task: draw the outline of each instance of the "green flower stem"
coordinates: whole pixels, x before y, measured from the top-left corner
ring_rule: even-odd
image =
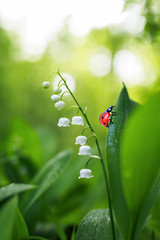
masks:
[[[83,136],[84,131],[90,127],[88,126],[86,127],[82,130],[81,136],[82,134]]]
[[[53,71],[48,75],[47,80],[48,82],[49,80],[49,79],[53,74],[57,74],[57,72]]]
[[[78,106],[72,106],[68,108],[65,113],[64,116],[67,116],[68,112],[72,109],[74,108],[78,108]]]
[[[67,89],[74,100],[86,121],[93,135],[95,135],[95,140],[98,151],[100,158],[101,163],[104,175],[106,186],[107,193],[108,197],[109,209],[111,221],[112,228],[113,240],[116,240],[116,234],[114,220],[112,208],[111,196],[109,187],[109,183],[108,178],[106,172],[105,166],[102,154],[100,148],[98,140],[90,123],[86,114],[81,107],[73,94],[67,84],[66,81],[59,72],[58,70],[58,74],[63,81],[66,86]]]
[[[66,91],[62,93],[60,97],[61,100],[64,95],[65,94],[69,92],[67,91]]]
[[[58,88],[63,80],[61,79],[58,84],[57,86]]]
[[[59,90],[62,86],[66,86],[66,83],[61,84],[59,87],[58,85],[57,93]]]
[[[86,142],[88,143],[89,139],[93,138],[92,137],[96,138],[96,135],[93,135],[92,133],[92,135],[88,137]]]
[[[90,158],[89,159],[86,164],[86,168],[87,168],[89,163],[93,158],[92,157]]]
[[[89,163],[92,159],[96,159],[100,160],[100,157],[96,156],[91,156],[87,162],[86,164],[86,168],[87,168]]]

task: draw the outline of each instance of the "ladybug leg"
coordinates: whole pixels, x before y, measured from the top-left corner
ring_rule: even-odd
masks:
[[[110,117],[110,123],[113,124],[115,122],[112,121],[112,117]]]

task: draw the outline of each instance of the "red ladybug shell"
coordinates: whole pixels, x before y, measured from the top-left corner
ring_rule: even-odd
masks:
[[[105,111],[105,112],[102,113],[99,118],[100,123],[105,127],[108,127],[108,125],[110,121],[110,116],[111,116],[110,112]]]

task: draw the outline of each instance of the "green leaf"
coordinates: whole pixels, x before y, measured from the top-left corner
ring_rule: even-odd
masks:
[[[62,173],[67,164],[70,157],[71,153],[70,151],[65,151],[59,154],[45,165],[35,177],[32,182],[32,183],[37,185],[39,186],[38,189],[31,193],[29,197],[28,202],[24,210],[25,213],[35,202],[40,196],[46,192],[49,188],[57,179]]]
[[[4,240],[11,240],[12,232],[14,224],[15,214],[16,216],[17,202],[17,198],[15,197],[10,199],[3,204],[0,209],[0,238]]]
[[[141,233],[141,234],[138,239],[139,240],[160,240],[160,236],[157,235],[152,229],[145,227]]]
[[[109,215],[109,210],[107,209],[97,209],[93,210],[86,215],[80,224],[77,231],[75,236],[75,240],[113,240],[112,234],[112,230],[111,223]]]
[[[17,184],[13,183],[9,185],[4,187],[0,188],[0,202],[4,201],[6,199],[13,196],[13,195],[26,191],[30,190],[35,188],[37,186],[26,184]]]
[[[55,227],[60,239],[63,240],[67,240],[67,237],[63,228],[61,224],[60,225],[60,220],[56,217],[55,212],[54,210],[50,210],[52,209],[50,208],[47,214],[47,217],[51,224],[52,222]]]
[[[129,99],[129,98],[126,87],[124,86],[121,92],[113,112],[116,112],[116,116],[112,118],[114,123],[110,125],[107,137],[107,159],[109,175],[110,188],[112,201],[113,206],[115,215],[121,234],[122,235],[124,239],[128,240],[128,235],[129,221],[130,215],[129,217],[129,212],[124,193],[122,185],[121,174],[120,152],[121,142],[121,137],[125,122],[135,105],[135,103]]]
[[[27,240],[50,240],[47,238],[45,238],[37,236],[29,236],[31,237],[24,239]]]
[[[160,237],[160,213],[159,215],[160,211],[160,194],[157,200],[150,213],[151,217],[148,222],[147,225],[148,226],[158,233]]]
[[[128,122],[125,129],[123,137],[121,154],[122,158],[122,176],[123,184],[128,205],[132,215],[132,220],[130,228],[130,235],[134,236],[134,232],[138,233],[144,222],[146,218],[147,213],[153,205],[158,193],[157,194],[159,184],[153,187],[153,185],[159,175],[160,171],[160,160],[159,162],[160,150],[159,144],[160,140],[160,113],[159,109],[160,101],[160,93],[158,93],[153,96],[149,98],[147,102],[143,107],[139,107],[132,116]],[[152,198],[151,193],[155,195]]]
[[[39,166],[41,162],[41,158],[42,158],[40,142],[36,133],[32,127],[30,125],[19,119],[15,119],[12,124],[11,131],[6,143],[6,147],[7,153],[11,154],[16,151],[16,152],[20,152],[25,156],[30,157],[34,163],[35,164]]]
[[[137,239],[140,234],[143,227],[148,216],[150,212],[150,211],[156,202],[157,199],[160,192],[160,176],[159,176],[150,192],[147,197],[144,201],[144,202],[141,209],[140,210],[137,222],[136,221],[136,226],[134,234],[134,239]]]
[[[14,225],[14,229],[12,237],[12,240],[19,240],[28,238],[29,236],[28,230],[25,222],[23,217],[20,212],[18,208],[17,207],[15,221]]]

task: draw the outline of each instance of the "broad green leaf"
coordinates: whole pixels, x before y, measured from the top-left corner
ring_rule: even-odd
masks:
[[[17,184],[14,183],[10,184],[7,186],[0,188],[0,202],[1,202],[8,198],[13,196],[13,195],[26,191],[34,189],[36,186],[29,184],[31,185],[27,184]]]
[[[15,197],[10,199],[4,203],[3,204],[0,208],[0,239],[7,240],[12,240],[12,231],[14,226],[14,222],[16,213],[17,205],[17,198]]]
[[[122,158],[122,176],[123,184],[128,205],[132,216],[132,220],[130,228],[130,235],[134,236],[135,231],[139,232],[139,230],[142,226],[146,218],[147,213],[150,209],[154,203],[156,196],[157,198],[158,185],[153,187],[153,185],[159,175],[160,171],[160,149],[159,145],[160,141],[160,113],[159,109],[160,101],[160,93],[157,93],[149,99],[143,107],[139,107],[134,113],[126,125],[123,137],[121,154]],[[155,195],[150,197],[151,192]],[[137,226],[138,230],[135,230]]]
[[[29,197],[28,202],[24,210],[25,213],[39,197],[46,192],[62,173],[67,164],[70,157],[71,153],[70,151],[64,151],[59,154],[46,164],[35,177],[32,182],[32,184],[38,185],[38,189],[31,193]]]
[[[86,215],[80,224],[77,231],[75,236],[75,240],[113,240],[111,224],[109,213],[109,210],[107,209],[97,209],[93,210]]]
[[[116,115],[113,119],[114,124],[110,124],[107,139],[107,146],[106,144],[107,152],[107,159],[109,175],[110,188],[113,206],[115,215],[121,234],[125,240],[128,240],[129,217],[129,212],[123,190],[121,176],[120,150],[121,144],[121,137],[125,122],[133,108],[135,104],[134,102],[130,100],[127,91],[126,87],[124,86],[121,92],[113,112],[116,112]]]
[[[28,230],[25,222],[23,217],[20,212],[18,208],[17,207],[16,214],[16,215],[14,223],[14,230],[12,236],[12,240],[19,240],[28,238],[29,236]]]
[[[134,239],[137,239],[140,234],[141,231],[149,214],[151,209],[154,205],[157,199],[160,192],[160,175],[157,180],[156,180],[154,185],[147,197],[144,201],[144,202],[141,208],[138,216],[138,221],[137,219],[134,235]]]
[[[12,153],[15,151],[21,151],[21,155],[22,153],[23,155],[31,158],[35,165],[40,165],[42,156],[41,153],[41,149],[40,142],[36,133],[32,127],[23,121],[18,119],[15,119],[13,122],[11,129],[10,134],[7,140],[6,145],[6,149],[8,153]]]

